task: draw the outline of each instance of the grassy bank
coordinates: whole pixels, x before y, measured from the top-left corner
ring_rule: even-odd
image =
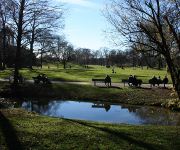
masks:
[[[161,104],[166,103],[170,100],[176,98],[176,96],[170,89],[158,88],[154,89],[138,88],[131,88],[127,87],[123,88],[111,87],[112,88],[102,87],[96,87],[89,85],[78,85],[63,83],[65,84],[59,84],[45,85],[41,84],[39,85],[29,84],[25,84],[18,87],[20,88],[12,89],[9,84],[4,83],[4,87],[1,87],[1,97],[19,97],[26,98],[43,100],[44,98],[49,99],[77,100],[92,101],[99,101],[106,102],[123,103],[137,105],[142,105],[161,106]]]
[[[73,64],[71,69],[63,69],[61,66],[58,68],[54,66],[52,66],[48,69],[47,65],[46,67],[45,65],[42,69],[36,68],[33,70],[25,69],[21,69],[21,71],[20,71],[25,78],[28,79],[32,79],[33,76],[37,76],[40,73],[44,73],[50,78],[53,80],[68,81],[83,81],[90,82],[92,78],[106,78],[104,77],[108,74],[111,76],[112,80],[112,82],[121,82],[122,79],[125,79],[129,77],[129,75],[136,75],[137,77],[138,78],[143,80],[143,83],[148,83],[148,80],[154,76],[161,76],[162,79],[166,74],[167,76],[167,71],[164,69],[160,70],[152,69],[147,69],[145,66],[144,69],[138,68],[132,68],[130,67],[122,69],[120,68],[115,68],[115,72],[117,72],[113,74],[112,72],[112,68],[107,68],[104,66],[102,66],[90,65],[88,69],[81,66],[73,66]],[[0,72],[0,78],[7,78],[12,72],[11,68]],[[169,78],[170,80],[170,75]]]
[[[176,150],[180,149],[180,127],[160,126],[141,126],[123,125],[107,124],[74,120],[53,118],[49,117],[42,116],[19,109],[11,109],[7,110],[0,110],[0,149],[11,149],[9,148],[17,149],[53,149],[51,150],[58,149],[104,149],[134,149],[143,149],[156,150],[160,149],[167,150],[171,149]]]

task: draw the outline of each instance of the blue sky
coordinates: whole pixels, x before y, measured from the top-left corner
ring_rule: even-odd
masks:
[[[101,10],[103,9],[105,4],[105,0],[54,0],[58,2],[62,2],[66,3],[66,8],[69,8],[68,9],[65,15],[65,27],[64,32],[67,40],[75,46],[75,48],[80,47],[84,48],[88,48],[96,50],[102,47],[109,47],[109,43],[107,39],[105,38],[105,34],[103,31],[107,30],[108,23],[102,14]]]

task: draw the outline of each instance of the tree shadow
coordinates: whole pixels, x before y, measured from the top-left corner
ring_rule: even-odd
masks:
[[[3,137],[4,135],[5,141],[9,150],[21,150],[23,149],[21,144],[17,136],[16,132],[14,128],[11,124],[9,120],[3,115],[1,111],[0,112],[0,126],[2,133]]]
[[[136,89],[141,89],[148,90],[152,90],[152,88],[150,87],[145,87],[139,86],[135,87],[133,86],[129,86],[129,88]]]
[[[106,86],[97,86],[100,88],[105,88],[105,89],[109,88],[118,89],[123,89],[121,87],[115,86],[108,86],[110,87]]]
[[[117,131],[104,127],[98,127],[82,121],[77,120],[65,119],[65,120],[75,123],[85,126],[96,129],[97,130],[105,132],[111,135],[111,136],[115,136],[117,140],[118,138],[119,140],[119,138],[129,142],[131,144],[133,144],[146,149],[151,150],[156,150],[160,149],[160,146],[156,144],[150,144],[145,142],[141,140],[142,141],[134,139],[126,134],[116,130]],[[163,149],[162,145],[161,148]],[[118,140],[117,142],[119,143]]]

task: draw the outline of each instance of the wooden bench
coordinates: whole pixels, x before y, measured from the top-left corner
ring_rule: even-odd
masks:
[[[124,87],[125,87],[125,83],[128,83],[129,86],[139,86],[140,87],[142,83],[142,80],[140,79],[136,79],[136,84],[138,85],[134,85],[134,83],[133,82],[129,82],[129,79],[122,79],[122,83],[124,83]]]
[[[105,84],[105,79],[92,79],[93,83],[94,81],[94,86],[96,86],[96,82],[104,82]]]
[[[23,83],[25,82],[25,78],[21,75],[19,75],[17,79],[18,83],[22,84]],[[8,77],[9,83],[13,83],[14,81],[14,75],[11,75]]]
[[[49,78],[45,77],[38,76],[36,77],[32,77],[34,81],[35,84],[39,84],[41,82],[44,84],[51,84],[51,80],[50,82]]]
[[[127,79],[122,79],[122,83],[124,83],[124,87],[125,87],[125,83],[129,83],[129,80]]]
[[[149,80],[150,87],[155,86],[157,83],[158,87],[160,84],[163,84],[165,89],[166,85],[167,83],[168,85],[168,79],[166,78],[162,80],[160,79],[156,79],[154,80],[153,78]]]
[[[32,79],[33,79],[35,84],[41,83],[40,82],[40,81],[38,77],[32,77]]]

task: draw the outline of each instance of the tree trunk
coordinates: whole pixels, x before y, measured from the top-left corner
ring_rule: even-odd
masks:
[[[162,66],[162,62],[161,53],[158,58],[158,70],[162,70],[161,69],[163,65]]]
[[[43,58],[42,55],[42,49],[41,51],[41,57],[40,57],[41,69],[42,69]]]
[[[2,34],[3,32],[2,46],[0,60],[0,69],[3,70],[5,69],[5,56],[6,42],[6,29],[4,21],[3,23],[3,27],[2,32],[3,30]]]
[[[173,84],[173,86],[178,96],[178,97],[180,101],[180,81],[178,71],[174,64],[173,63],[172,59],[171,59],[170,55],[166,55],[166,59],[167,63],[170,73]]]
[[[17,42],[16,55],[15,62],[15,66],[14,70],[15,68],[14,75],[14,86],[16,87],[18,84],[19,70],[20,66],[20,62],[21,48],[22,33],[23,29],[22,30],[23,26],[23,14],[25,2],[25,0],[22,0],[20,4],[20,8],[18,22],[18,31]]]
[[[66,62],[67,61],[63,60],[63,68],[66,69]]]
[[[5,27],[6,28],[4,23],[3,37],[3,44],[2,57],[2,61],[3,65],[2,63],[3,67],[2,65],[4,71],[5,68],[5,55],[6,51],[5,53],[7,45],[6,44],[6,31]]]
[[[32,69],[33,69],[33,43],[34,43],[33,39],[30,43],[30,63],[29,68]]]
[[[3,56],[2,51],[3,51],[1,47],[0,52],[0,70],[3,70],[3,60],[2,62],[3,58],[2,59]]]
[[[33,47],[34,49],[33,45],[34,47],[35,35],[35,19],[34,20],[33,18],[33,23],[32,32],[30,44],[30,69],[33,69]],[[34,13],[33,17],[35,18],[35,13]]]

